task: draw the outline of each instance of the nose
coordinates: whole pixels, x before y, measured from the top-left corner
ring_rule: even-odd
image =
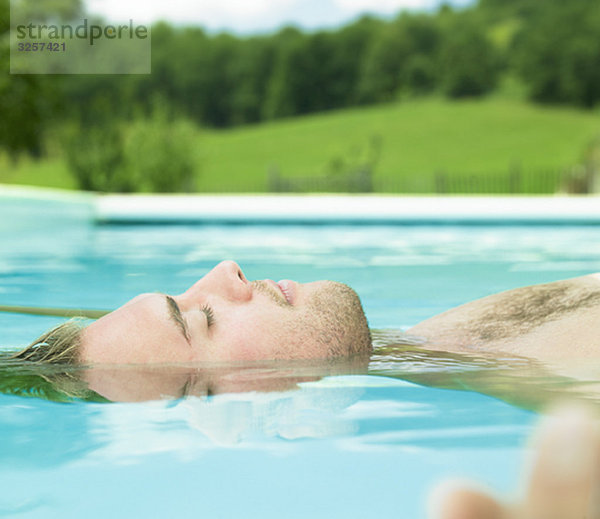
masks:
[[[238,264],[233,261],[223,261],[216,266],[192,287],[188,292],[192,292],[192,296],[201,296],[216,295],[234,302],[242,302],[251,299],[252,295],[252,288],[250,283],[246,278]]]

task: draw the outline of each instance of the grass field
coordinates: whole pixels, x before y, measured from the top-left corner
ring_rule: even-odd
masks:
[[[15,163],[11,162],[6,155],[0,155],[0,183],[29,185],[67,189],[77,189],[76,181],[70,173],[64,161],[59,157],[41,160],[36,160],[26,157],[22,157]]]
[[[206,130],[199,132],[198,142],[200,161],[198,166],[197,189],[204,192],[231,191],[262,191],[266,189],[268,169],[275,167],[285,176],[292,177],[327,174],[333,161],[350,157],[350,162],[358,162],[358,156],[366,154],[370,140],[377,135],[381,140],[380,159],[375,169],[375,186],[383,186],[388,179],[410,179],[417,191],[430,189],[434,173],[443,172],[449,176],[464,174],[488,175],[506,171],[514,164],[519,164],[523,170],[534,171],[549,169],[557,170],[574,165],[580,160],[586,144],[600,133],[599,113],[565,108],[538,107],[521,101],[494,98],[451,102],[435,98],[407,102],[338,111],[225,130]],[[23,159],[16,167],[0,159],[0,182],[74,188],[75,184],[62,160],[58,158],[37,162]]]

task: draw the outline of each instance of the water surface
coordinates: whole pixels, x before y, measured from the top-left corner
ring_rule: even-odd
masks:
[[[182,381],[177,390],[152,395],[148,401],[108,403],[92,396],[59,398],[45,393],[44,379],[33,381],[21,366],[2,372],[4,394],[0,395],[0,515],[30,518],[65,517],[346,517],[424,517],[424,500],[431,485],[449,475],[475,479],[504,493],[513,491],[527,438],[539,408],[556,394],[568,392],[595,399],[592,385],[557,377],[522,359],[462,356],[428,352],[415,341],[402,339],[402,330],[451,307],[502,290],[600,271],[600,231],[594,227],[318,226],[244,226],[94,227],[88,223],[86,209],[27,202],[0,205],[0,296],[1,304],[114,308],[139,293],[157,290],[179,294],[222,259],[236,259],[249,279],[288,278],[303,282],[326,278],[346,282],[359,292],[372,328],[387,330],[377,335],[377,349],[370,363],[326,366],[261,363],[253,365],[170,367]],[[0,314],[3,348],[19,347],[61,319]],[[122,367],[111,376],[156,385],[157,372],[133,373]],[[186,377],[194,379],[194,389],[185,391]]]

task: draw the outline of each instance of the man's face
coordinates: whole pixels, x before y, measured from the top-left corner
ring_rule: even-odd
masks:
[[[83,363],[183,363],[207,361],[238,361],[268,359],[304,359],[333,357],[357,352],[348,350],[348,335],[357,325],[357,317],[364,319],[358,298],[350,288],[339,283],[324,281],[302,284],[287,280],[276,283],[270,280],[249,282],[235,261],[223,261],[181,295],[173,296],[158,293],[142,294],[87,327],[82,336],[81,359]]]

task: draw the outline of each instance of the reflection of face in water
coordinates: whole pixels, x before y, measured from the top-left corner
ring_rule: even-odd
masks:
[[[199,431],[213,442],[219,444],[233,444],[251,436],[276,436],[286,438],[325,436],[351,432],[352,424],[338,416],[338,412],[357,401],[364,390],[346,382],[333,383],[337,375],[363,374],[367,371],[368,357],[362,356],[336,361],[309,361],[267,362],[198,367],[134,366],[89,367],[81,370],[78,377],[88,390],[114,402],[135,402],[154,401],[145,405],[123,407],[108,405],[99,408],[109,421],[116,419],[125,422],[125,429],[134,420],[137,428],[151,415],[155,430],[158,422],[184,421],[193,430]],[[156,409],[157,404],[163,412],[148,415],[150,409]],[[174,405],[160,400],[175,400]]]
[[[351,432],[347,429],[354,426],[338,416],[338,412],[357,401],[363,391],[360,387],[335,385],[330,376],[367,373],[368,356],[336,361],[268,362],[195,368],[175,367],[94,367],[83,372],[90,388],[112,400],[135,401],[182,398],[167,415],[183,421],[216,444],[233,444],[254,436],[275,436],[288,438],[327,436]],[[153,420],[162,419],[156,415]]]
[[[29,408],[28,420],[7,421],[7,415],[0,421],[5,447],[0,446],[0,460],[6,463],[13,460],[22,467],[30,456],[35,467],[41,464],[55,465],[84,455],[88,452],[129,440],[131,428],[145,431],[130,451],[132,456],[143,454],[146,444],[167,443],[170,434],[187,434],[191,444],[201,443],[198,432],[216,444],[235,444],[251,436],[295,438],[332,435],[346,432],[349,424],[337,416],[336,412],[355,402],[363,391],[354,387],[337,387],[322,376],[366,373],[368,358],[361,357],[338,362],[272,362],[204,367],[168,367],[132,366],[77,368],[70,366],[34,366],[30,363],[0,364],[0,388],[3,393],[49,398],[55,400],[80,399],[99,401],[102,397],[117,402],[141,402],[137,404],[115,404],[97,405],[90,409],[86,405],[62,406],[38,406],[35,402],[25,403]],[[58,416],[59,424],[47,427]],[[94,421],[92,426],[86,425],[90,418]]]
[[[169,399],[177,399],[190,396],[202,397],[228,393],[263,392],[284,391],[297,388],[299,383],[318,380],[326,376],[342,374],[366,373],[370,357],[362,355],[347,358],[313,361],[267,361],[239,364],[229,364],[193,366],[94,366],[81,370],[81,378],[89,389],[110,401],[129,402]]]

